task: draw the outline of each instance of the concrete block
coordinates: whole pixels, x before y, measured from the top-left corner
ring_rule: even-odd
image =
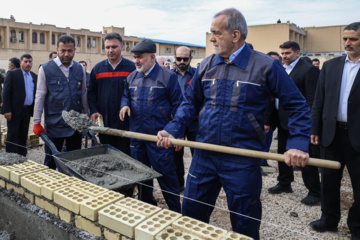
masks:
[[[79,190],[72,187],[67,187],[54,191],[53,195],[54,201],[54,202],[71,211],[77,214],[81,213],[80,212],[80,204],[91,198],[91,196],[80,191]]]
[[[38,165],[38,164],[30,160],[27,161],[20,164],[8,165],[0,165],[0,176],[1,176],[7,179],[10,179],[10,173],[11,171],[32,166]]]
[[[189,233],[185,233],[182,231],[178,229],[175,229],[171,226],[169,226],[167,227],[155,236],[155,240],[174,240],[172,239],[181,240],[200,240],[202,239],[198,237]]]
[[[96,221],[98,218],[98,211],[103,208],[125,197],[121,194],[113,191],[109,191],[105,193],[96,197],[92,197],[80,204],[80,215],[81,215],[91,220]]]
[[[103,188],[99,186],[88,182],[82,181],[81,181],[72,185],[72,187],[76,188],[81,191],[89,195],[93,196],[97,196],[109,191],[108,189]]]
[[[30,166],[25,168],[21,168],[16,170],[11,171],[10,174],[10,180],[16,183],[20,184],[21,182],[21,177],[28,174],[35,172],[41,171],[45,169],[48,169],[48,166],[37,164],[39,165]]]
[[[104,226],[121,234],[134,239],[135,233],[135,227],[144,220],[147,218],[140,214],[114,204],[112,204],[99,211],[99,215],[98,220],[99,224]],[[140,239],[142,238],[137,238]]]
[[[69,211],[59,208],[59,216],[62,221],[69,223],[71,222],[72,216],[73,213]]]
[[[80,229],[84,230],[95,236],[100,237],[101,237],[101,230],[100,226],[97,226],[92,222],[91,221],[84,218],[78,215],[78,216],[75,217],[75,226]]]
[[[230,231],[220,240],[255,240],[252,238],[247,236],[231,231]]]
[[[176,212],[164,209],[163,209],[136,227],[135,231],[135,235],[136,239],[149,240],[153,240],[158,233],[168,226],[177,219],[181,217],[182,215]]]
[[[35,201],[35,197],[32,193],[26,192],[24,192],[24,196],[32,203],[36,202]]]
[[[12,189],[16,192],[20,194],[24,195],[24,191],[25,192],[23,188],[21,187],[16,186],[10,183],[7,183],[6,185],[6,189],[10,190],[11,189]]]
[[[36,196],[35,197],[35,205],[36,205],[41,208],[55,215],[56,216],[58,216],[58,207],[53,204],[52,203],[47,201],[48,200],[45,200]]]
[[[155,206],[141,201],[133,198],[128,197],[126,198],[116,202],[115,204],[133,211],[141,214],[147,217],[148,218],[150,217],[161,210],[161,208]]]
[[[104,231],[103,231],[105,239],[108,240],[120,240],[122,239],[120,234],[118,233],[111,232],[109,229],[105,228],[104,227]]]
[[[53,192],[62,188],[68,187],[76,182],[81,181],[80,179],[73,177],[68,177],[57,181],[51,181],[51,182],[41,186],[41,195],[45,197],[50,200],[53,200]]]
[[[47,169],[38,173],[45,176],[48,178],[48,179],[56,181],[66,178],[68,178],[68,176],[58,171],[51,169]]]
[[[0,187],[2,188],[6,188],[6,182],[4,180],[0,179]]]
[[[226,231],[222,229],[203,222],[189,217],[184,216],[178,219],[174,222],[172,223],[172,227],[175,229],[179,229],[183,231],[194,235],[204,239],[210,239],[219,240],[226,235],[227,231]]]
[[[45,176],[40,174],[40,172],[38,173],[32,173],[21,177],[21,185],[25,188],[37,195],[41,195],[41,186],[43,185],[52,182]]]

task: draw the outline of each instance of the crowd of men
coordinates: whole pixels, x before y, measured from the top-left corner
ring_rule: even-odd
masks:
[[[336,231],[340,218],[340,185],[344,167],[347,166],[353,187],[354,202],[349,211],[348,224],[353,239],[360,239],[360,142],[357,138],[360,134],[360,85],[360,22],[350,24],[343,30],[343,41],[346,55],[325,62],[319,72],[320,61],[316,58],[309,63],[300,58],[300,47],[297,42],[288,41],[280,45],[281,57],[276,51],[265,54],[256,51],[246,42],[247,26],[245,18],[238,10],[232,8],[221,11],[215,15],[210,30],[215,53],[204,59],[196,69],[190,66],[192,58],[190,48],[183,46],[177,48],[175,55],[175,68],[171,70],[169,60],[161,67],[156,60],[156,45],[151,39],[144,39],[131,50],[135,61],[128,60],[121,55],[123,44],[121,36],[113,32],[105,35],[104,44],[107,58],[94,66],[89,75],[86,71],[86,61],[73,61],[76,51],[74,38],[67,35],[59,36],[56,52],[51,53],[48,61],[40,66],[38,76],[32,72],[32,55],[26,54],[9,60],[9,69],[4,81],[2,113],[7,120],[8,128],[6,151],[26,155],[25,145],[31,115],[34,122],[33,132],[37,134],[46,133],[59,151],[65,143],[67,151],[81,149],[82,136],[66,124],[61,115],[62,110],[72,110],[89,115],[91,120],[102,118],[105,127],[127,130],[158,136],[158,143],[99,134],[100,143],[111,145],[162,174],[158,181],[169,209],[208,223],[221,187],[225,190],[233,230],[259,240],[259,229],[262,212],[260,197],[262,185],[261,160],[247,157],[191,148],[192,160],[185,186],[183,157],[184,153],[182,146],[172,146],[171,137],[187,140],[262,151],[268,143],[266,134],[278,128],[278,152],[285,154],[285,163],[279,163],[278,185],[268,189],[271,194],[292,193],[291,183],[294,179],[292,167],[300,167],[308,195],[300,201],[309,206],[321,203],[321,218],[309,224],[318,232]],[[309,156],[340,161],[341,170],[321,168],[321,181],[317,167],[306,166]],[[142,188],[141,200],[156,205],[156,201],[153,195],[153,181],[148,181]],[[46,147],[44,164],[53,169],[57,167],[50,149]],[[181,206],[179,193],[185,189]],[[44,111],[44,128],[41,122]]]

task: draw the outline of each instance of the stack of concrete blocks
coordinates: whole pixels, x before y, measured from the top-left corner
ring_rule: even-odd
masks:
[[[28,146],[35,146],[40,144],[40,138],[33,133],[34,132],[29,132],[26,144]],[[7,133],[7,127],[1,127],[1,145],[6,145]]]
[[[181,240],[198,240],[208,239],[221,240],[250,240],[251,238],[231,231],[229,232],[222,229],[191,218],[172,211],[154,206],[132,198],[126,198],[121,194],[61,173],[47,168],[47,167],[29,160],[26,162],[9,166],[3,165],[0,166],[0,188],[12,189],[16,192],[23,195],[32,203],[58,217],[62,220],[68,223],[74,223],[77,228],[84,230],[95,236],[110,240],[130,239],[147,240],[168,240],[172,239]]]

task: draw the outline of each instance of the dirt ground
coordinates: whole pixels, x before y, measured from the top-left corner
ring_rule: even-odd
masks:
[[[338,226],[339,230],[337,233],[318,233],[312,230],[309,223],[320,218],[321,213],[320,206],[314,206],[310,207],[300,203],[300,200],[308,194],[301,178],[301,172],[295,171],[295,180],[292,186],[294,193],[273,195],[268,193],[267,189],[277,184],[277,172],[268,174],[268,176],[263,176],[263,187],[261,196],[262,204],[262,215],[260,233],[261,239],[350,239],[350,234],[346,222],[348,211],[353,201],[353,197],[351,184],[347,170],[345,170],[341,189],[341,205],[342,217]],[[227,230],[231,230],[231,226],[225,193],[221,191],[219,196],[213,213],[210,222],[214,225]],[[44,157],[44,153],[43,146],[28,149],[28,159],[41,163],[43,163]],[[166,205],[157,183],[154,184],[154,194],[160,206],[166,209]],[[191,155],[189,149],[185,147],[185,158],[186,176],[191,162]],[[277,142],[278,141],[274,140],[271,147],[271,152],[276,152]],[[270,160],[269,164],[277,169],[277,162]],[[5,122],[1,115],[0,119],[3,127]],[[31,124],[30,129],[33,129]]]

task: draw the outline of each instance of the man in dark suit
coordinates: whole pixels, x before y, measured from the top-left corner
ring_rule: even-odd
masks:
[[[3,112],[7,122],[8,130],[7,135],[6,152],[11,152],[26,156],[27,153],[26,144],[28,133],[30,118],[33,115],[34,99],[36,88],[37,75],[30,71],[33,64],[33,60],[31,54],[25,54],[21,56],[21,68],[9,71],[6,76],[4,84],[3,95]]]
[[[280,46],[286,72],[287,72],[305,98],[307,103],[311,108],[313,102],[319,74],[318,70],[311,64],[305,61],[300,58],[300,47],[298,43],[294,41],[287,41]],[[301,200],[302,203],[308,205],[314,205],[320,203],[320,183],[318,169],[312,166],[306,166],[301,168],[303,180],[306,187],[309,191],[307,196]],[[292,192],[291,184],[294,180],[293,168],[288,166],[284,162],[279,162],[278,167],[279,165],[278,185],[268,189],[269,193],[276,194],[284,192],[287,193]],[[278,140],[278,153],[284,153],[287,149],[287,141],[289,136],[288,121],[289,116],[287,111],[282,108],[281,103],[278,105],[279,113]],[[310,147],[309,152],[310,156],[314,157],[312,149]]]
[[[340,187],[343,174],[343,170],[346,164],[351,179],[354,198],[353,204],[349,210],[347,222],[353,239],[360,239],[360,126],[360,22],[356,22],[345,27],[343,34],[343,38],[345,49],[347,56],[339,57],[325,62],[321,70],[318,86],[316,92],[312,113],[313,126],[311,132],[311,144],[320,145],[322,158],[339,161],[342,167],[338,170],[324,168],[322,171],[322,186],[321,191],[322,197],[321,208],[322,214],[320,219],[310,223],[311,227],[320,232],[327,231],[337,231],[337,226],[340,220],[341,215],[340,206]]]

